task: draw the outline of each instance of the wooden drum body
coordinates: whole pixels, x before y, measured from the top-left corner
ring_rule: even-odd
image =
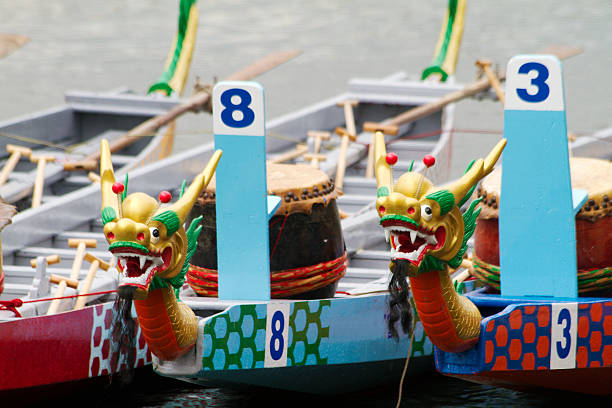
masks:
[[[570,158],[572,188],[587,190],[589,194],[587,201],[576,216],[577,259],[579,292],[585,293],[612,288],[612,163],[603,160],[586,158]],[[499,290],[500,286],[498,212],[501,189],[501,168],[497,169],[484,179],[476,191],[475,196],[481,198],[481,212],[478,218],[474,235],[473,271],[477,278],[489,286]]]
[[[282,200],[281,206],[269,222],[269,238],[271,278],[271,292],[273,298],[294,298],[307,299],[333,297],[338,280],[345,274],[347,264],[344,243],[336,201],[337,196],[333,184],[327,175],[319,170],[307,165],[286,165],[269,163],[267,167],[267,181],[269,194],[280,196]],[[190,268],[187,274],[187,281],[195,292],[203,296],[217,296],[217,247],[215,193],[215,179],[200,196],[187,219],[187,224],[194,218],[203,215],[202,228],[196,251],[192,257]],[[236,247],[236,256],[240,256],[240,249]],[[224,240],[232,237],[219,237]]]

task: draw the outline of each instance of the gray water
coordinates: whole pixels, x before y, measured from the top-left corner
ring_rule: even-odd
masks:
[[[267,116],[272,118],[343,91],[348,79],[355,77],[381,77],[402,69],[416,78],[431,59],[444,14],[446,0],[408,1],[325,0],[209,1],[199,0],[200,20],[196,48],[186,94],[190,94],[196,75],[205,82],[223,78],[271,52],[288,49],[302,49],[300,57],[258,78],[266,92]],[[0,61],[0,120],[61,104],[65,90],[107,91],[124,85],[142,94],[160,74],[176,28],[177,2],[165,0],[0,0],[0,32],[24,34],[32,39],[26,46]],[[475,60],[485,57],[492,59],[503,70],[509,58],[515,54],[537,52],[547,46],[558,44],[584,47],[584,54],[563,62],[568,128],[580,135],[612,125],[609,98],[612,88],[608,76],[612,62],[610,27],[612,4],[609,0],[560,1],[556,0],[524,0],[504,1],[468,0],[466,23],[456,77],[457,82],[467,83],[476,78]],[[297,399],[310,405],[396,406],[396,385],[371,393],[331,400],[297,397],[289,393],[238,392],[225,389],[198,389],[182,385],[164,383],[170,390],[135,388],[124,390],[129,406],[162,405],[179,396],[192,397],[193,406],[237,406],[270,405],[269,401],[293,402]],[[566,396],[524,394],[461,382],[434,375],[406,382],[402,406],[549,406],[568,400]],[[482,156],[495,143],[503,126],[503,111],[499,102],[467,100],[457,104],[452,169],[454,175],[460,174],[472,157]],[[179,122],[176,151],[210,140],[211,124],[208,116],[189,114]]]

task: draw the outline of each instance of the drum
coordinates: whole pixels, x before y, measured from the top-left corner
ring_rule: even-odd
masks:
[[[308,299],[334,297],[338,280],[345,274],[347,262],[339,215],[336,203],[337,194],[333,183],[325,173],[308,165],[267,164],[267,186],[269,194],[280,196],[283,202],[269,222],[269,238],[271,278],[271,294],[273,298],[291,298]],[[215,202],[215,181],[214,177],[204,192],[200,195],[187,219],[187,225],[195,218],[202,215],[202,231],[186,277],[188,283],[197,294],[203,296],[217,296],[217,244]]]
[[[579,293],[590,293],[612,287],[612,162],[598,159],[571,157],[570,162],[570,169],[573,188],[588,190],[588,199],[576,216],[577,261]],[[481,197],[481,212],[478,217],[474,234],[473,272],[477,278],[487,285],[499,290],[500,286],[498,211],[501,188],[501,168],[497,168],[481,182],[475,193],[475,197]]]

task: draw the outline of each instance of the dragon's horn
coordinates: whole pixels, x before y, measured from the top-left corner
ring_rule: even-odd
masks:
[[[112,191],[112,187],[115,182],[115,177],[112,163],[110,150],[108,141],[106,139],[102,139],[101,144],[100,169],[100,178],[102,197],[102,212],[105,223],[117,218],[119,214],[119,204],[117,195]]]
[[[386,149],[384,135],[380,130],[375,133],[374,149],[375,167],[375,171],[377,182],[377,187],[379,190],[383,187],[387,188],[390,194],[392,190],[392,170],[386,160]]]
[[[212,178],[222,154],[222,150],[216,150],[203,171],[199,174],[196,177],[178,201],[168,207],[161,207],[158,211],[156,215],[168,211],[174,212],[178,217],[182,225],[200,193],[208,184]]]
[[[478,159],[466,173],[459,179],[449,185],[442,188],[452,193],[455,199],[455,203],[460,202],[462,199],[478,181],[487,175],[492,171],[506,144],[506,139],[502,139],[491,151],[485,159]]]

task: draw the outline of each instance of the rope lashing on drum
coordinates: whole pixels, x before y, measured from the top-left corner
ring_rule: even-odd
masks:
[[[338,280],[344,276],[348,264],[346,251],[342,256],[336,259],[308,266],[271,272],[271,297],[276,298],[287,296],[291,296],[321,288],[330,284]],[[218,296],[218,274],[216,270],[190,265],[186,278],[191,287],[200,295],[205,296],[214,297]]]
[[[612,287],[612,267],[606,267],[597,269],[577,270],[578,288],[579,293],[583,294],[594,291],[607,289]],[[473,267],[471,271],[474,276],[482,282],[496,290],[500,290],[500,270],[499,266],[488,263],[479,258],[473,254]]]
[[[91,296],[108,294],[112,293],[116,293],[116,290],[110,290],[106,291],[94,292],[57,297],[45,298],[27,300],[22,300],[18,298],[7,301],[0,301],[0,310],[5,310],[12,311],[15,315],[15,317],[22,317],[17,308],[22,306],[22,304],[48,301],[59,300],[81,297],[82,296]]]

